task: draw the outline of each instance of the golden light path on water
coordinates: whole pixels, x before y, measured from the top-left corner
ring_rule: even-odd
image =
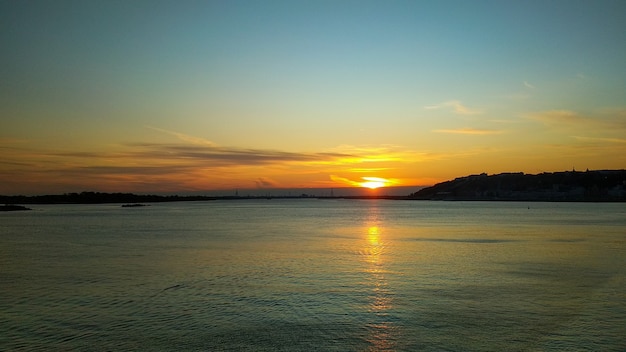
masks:
[[[385,260],[385,244],[382,220],[376,205],[372,205],[369,209],[367,218],[366,247],[363,251],[366,265],[365,271],[369,274],[368,280],[370,281],[369,304],[368,310],[375,315],[375,320],[369,322],[367,328],[369,332],[368,341],[371,345],[371,351],[385,351],[394,349],[397,336],[392,322],[389,321],[389,311],[393,307],[392,296],[386,276],[388,272],[387,266]]]

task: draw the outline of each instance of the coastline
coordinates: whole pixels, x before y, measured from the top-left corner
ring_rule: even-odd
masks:
[[[626,202],[626,170],[600,170],[580,172],[574,170],[562,172],[534,174],[512,173],[470,175],[439,183],[429,187],[424,187],[413,193],[404,195],[382,194],[386,188],[378,188],[375,194],[347,194],[339,195],[331,189],[324,195],[318,195],[302,193],[298,195],[273,194],[241,196],[237,194],[233,195],[212,196],[200,195],[139,195],[131,193],[114,193],[92,192],[68,193],[60,195],[8,196],[0,195],[0,204],[108,204],[113,203],[132,204],[189,201],[245,200],[270,199],[344,199],[353,200],[374,199],[399,200],[471,201],[576,202]]]

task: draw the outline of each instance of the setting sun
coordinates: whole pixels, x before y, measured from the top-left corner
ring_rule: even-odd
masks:
[[[381,178],[373,177],[363,177],[363,179],[367,181],[363,182],[360,183],[361,186],[366,188],[375,189],[383,187],[385,187],[389,181],[385,179]]]

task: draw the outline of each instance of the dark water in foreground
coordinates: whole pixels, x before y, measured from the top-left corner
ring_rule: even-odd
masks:
[[[247,351],[626,351],[626,204],[522,203],[315,200],[269,200],[169,203],[140,208],[121,208],[117,205],[33,206],[34,212],[0,213],[0,350],[176,350]]]

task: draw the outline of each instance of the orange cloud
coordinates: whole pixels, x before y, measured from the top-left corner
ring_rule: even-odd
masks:
[[[379,177],[367,176],[360,177],[360,180],[353,180],[348,178],[335,175],[330,175],[330,179],[334,182],[339,183],[353,187],[362,187],[375,188],[384,186],[385,187],[396,185],[401,183],[396,179],[383,178]],[[378,187],[370,187],[374,182]]]
[[[596,142],[609,143],[622,144],[626,144],[626,139],[620,138],[611,138],[593,137],[573,136],[575,138],[581,141],[588,142]]]
[[[504,131],[496,130],[485,129],[465,128],[461,128],[457,129],[444,129],[434,130],[434,132],[441,133],[455,134],[476,135],[486,135],[499,134],[503,132]]]
[[[30,192],[37,192],[39,185],[65,192],[82,190],[147,192],[157,192],[251,187],[249,188],[304,187],[324,183],[323,178],[330,173],[338,172],[380,175],[383,170],[390,172],[401,165],[416,161],[424,157],[422,154],[399,150],[392,146],[376,147],[349,147],[345,146],[322,152],[293,152],[277,150],[223,147],[202,140],[174,135],[186,143],[133,143],[116,146],[112,149],[88,151],[48,150],[33,148],[27,144],[8,141],[0,145],[0,180],[5,181],[0,186],[0,193],[18,191],[12,184],[19,184]]]

